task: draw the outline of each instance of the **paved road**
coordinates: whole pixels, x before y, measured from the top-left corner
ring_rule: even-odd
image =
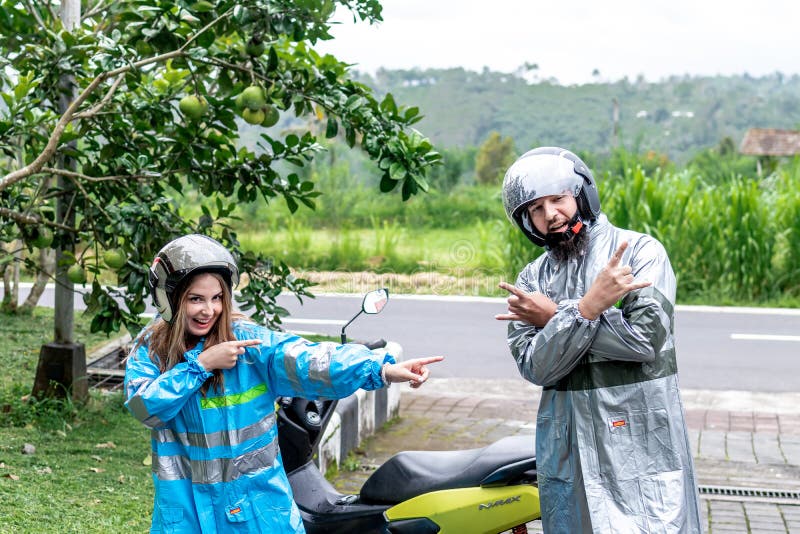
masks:
[[[679,306],[676,313],[676,340],[681,386],[687,388],[771,392],[797,391],[800,372],[800,310],[689,307]],[[494,315],[505,311],[505,300],[497,298],[430,297],[394,294],[380,316],[361,316],[347,330],[351,338],[363,340],[385,337],[401,343],[407,355],[444,354],[448,359],[437,367],[437,376],[445,378],[459,377],[480,378],[518,378],[518,372],[505,344],[506,324],[493,319]],[[334,334],[339,333],[342,324],[360,309],[359,296],[321,295],[300,307],[295,297],[282,296],[279,301],[293,313],[286,323],[287,328]]]
[[[797,392],[800,373],[800,310],[737,308],[713,308],[678,306],[676,313],[676,341],[681,384],[683,388],[767,392]],[[505,344],[505,324],[492,318],[505,310],[505,300],[500,298],[444,297],[413,295],[391,295],[389,304],[379,316],[360,316],[346,331],[351,339],[370,340],[382,337],[401,343],[407,356],[437,354],[444,354],[448,359],[437,367],[437,376],[444,378],[519,378],[518,372]],[[293,314],[284,321],[287,329],[338,335],[343,324],[360,310],[360,295],[323,295],[305,300],[302,307],[293,295],[280,295],[279,302]],[[52,291],[48,289],[39,304],[52,306]],[[84,308],[81,296],[76,295],[76,309]]]

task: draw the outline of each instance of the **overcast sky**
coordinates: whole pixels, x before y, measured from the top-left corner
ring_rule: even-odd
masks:
[[[494,71],[512,72],[525,62],[538,64],[540,78],[554,77],[562,84],[586,83],[593,80],[592,72],[596,69],[603,80],[614,81],[626,76],[633,81],[640,73],[651,82],[672,75],[748,74],[758,76],[779,71],[786,75],[800,73],[800,0],[794,0],[667,0],[404,0],[382,0],[384,22],[374,26],[364,23],[352,24],[352,17],[336,15],[344,23],[333,28],[334,41],[316,45],[318,50],[332,53],[340,60],[356,64],[359,70],[373,72],[380,67],[394,69],[462,67],[479,71],[485,66]]]

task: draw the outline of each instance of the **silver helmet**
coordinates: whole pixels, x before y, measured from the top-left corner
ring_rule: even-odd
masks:
[[[229,251],[217,241],[207,236],[199,234],[190,234],[176,239],[165,245],[157,254],[149,271],[149,283],[154,304],[158,312],[165,321],[172,323],[178,303],[177,298],[183,285],[189,275],[201,272],[214,272],[222,275],[231,291],[238,283],[239,272],[235,260]]]
[[[527,215],[527,206],[536,199],[546,196],[569,193],[576,197],[578,208],[578,214],[583,221],[594,221],[600,213],[600,202],[595,181],[590,170],[580,158],[570,151],[556,147],[540,147],[527,152],[517,159],[506,172],[503,183],[503,200],[506,213],[509,219],[516,224],[533,243],[539,246],[546,246],[545,236],[536,230]]]

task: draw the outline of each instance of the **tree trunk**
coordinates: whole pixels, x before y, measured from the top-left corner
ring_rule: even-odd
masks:
[[[35,397],[70,397],[74,400],[82,400],[88,397],[85,348],[83,344],[74,342],[74,298],[73,283],[68,279],[65,264],[61,260],[66,253],[72,254],[74,250],[74,242],[61,240],[56,251],[56,281],[54,311],[54,342],[46,344],[41,347],[32,393]],[[72,227],[75,222],[75,212],[71,205],[72,191],[75,187],[69,179],[59,176],[58,183],[61,194],[57,199],[56,218],[59,223]],[[66,31],[72,31],[80,23],[80,0],[61,0],[61,20]],[[63,114],[77,94],[73,76],[64,75],[59,81],[62,90],[59,107]],[[59,163],[62,169],[75,170],[75,160],[65,156]]]
[[[19,308],[20,313],[32,312],[39,300],[46,287],[47,283],[51,280],[55,270],[55,250],[48,248],[41,248],[39,255],[39,265],[40,269],[29,293],[25,301]]]
[[[54,311],[54,343],[68,344],[73,343],[74,331],[74,287],[72,282],[68,279],[65,264],[62,260],[65,255],[74,255],[74,243],[66,243],[62,241],[56,251],[56,281]],[[74,226],[75,213],[71,206],[71,197],[70,192],[74,190],[74,186],[69,179],[59,176],[57,182],[62,193],[57,200],[56,217],[60,223],[69,226]],[[65,31],[71,31],[80,24],[80,0],[61,0],[61,18]],[[62,90],[59,107],[62,113],[66,111],[77,92],[74,79],[71,75],[64,75],[59,82]],[[68,157],[64,157],[60,163],[61,168],[75,171],[75,161]]]
[[[19,299],[19,260],[22,254],[20,241],[13,241],[7,246],[1,248],[14,258],[10,263],[5,264],[3,268],[3,274],[4,294],[2,304],[3,311],[13,313],[17,311]]]

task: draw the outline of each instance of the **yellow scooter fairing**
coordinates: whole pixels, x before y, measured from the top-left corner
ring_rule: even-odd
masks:
[[[498,487],[475,487],[436,491],[420,495],[389,508],[384,514],[389,522],[425,517],[436,523],[440,528],[440,534],[493,534],[502,532],[515,526],[540,518],[539,491],[535,486],[527,484]]]

